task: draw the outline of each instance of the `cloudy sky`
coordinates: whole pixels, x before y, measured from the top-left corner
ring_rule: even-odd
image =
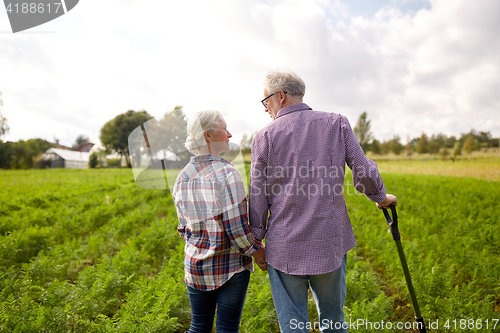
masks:
[[[418,137],[423,132],[430,134],[460,135],[471,130],[490,131],[494,137],[500,137],[500,37],[500,0],[320,0],[298,1],[204,0],[194,1],[147,0],[81,0],[73,10],[55,20],[23,32],[13,34],[4,7],[0,7],[0,89],[4,103],[1,112],[8,120],[10,131],[3,139],[12,141],[42,138],[52,142],[57,137],[63,145],[71,145],[80,133],[98,142],[100,129],[107,121],[128,110],[146,110],[157,118],[181,104],[187,116],[202,109],[218,109],[228,113],[228,128],[237,144],[243,133],[253,133],[272,121],[259,102],[263,97],[263,78],[269,69],[290,68],[306,81],[305,101],[314,109],[345,114],[354,126],[360,114],[366,110],[376,139],[383,140],[399,135],[404,143],[407,137]]]

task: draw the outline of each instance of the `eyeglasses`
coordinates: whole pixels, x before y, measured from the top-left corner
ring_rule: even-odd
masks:
[[[279,92],[279,91],[276,92],[268,96],[262,100],[261,99],[261,103],[263,104],[263,106],[267,108],[267,104],[266,100],[268,99]],[[284,91],[282,91],[286,94],[288,92]]]

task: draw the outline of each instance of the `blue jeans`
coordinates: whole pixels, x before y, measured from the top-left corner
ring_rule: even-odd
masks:
[[[295,332],[300,332],[309,333],[309,327],[314,328],[320,328],[321,332],[347,332],[347,323],[343,324],[345,321],[343,309],[346,295],[346,267],[347,255],[345,255],[342,261],[341,267],[334,271],[326,274],[318,275],[292,275],[286,274],[276,269],[268,264],[269,277],[273,299],[277,313],[280,327],[282,333]],[[319,316],[319,323],[309,323],[308,308],[308,291],[309,285],[315,300]]]
[[[189,333],[210,333],[212,329],[216,307],[217,309],[216,331],[219,333],[238,333],[241,316],[245,299],[250,278],[250,273],[247,269],[242,272],[235,274],[224,284],[216,290],[208,291],[201,291],[193,288],[187,285],[187,289],[190,301],[192,318]]]

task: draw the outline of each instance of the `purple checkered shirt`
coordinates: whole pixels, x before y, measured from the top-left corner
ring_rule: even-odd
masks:
[[[252,155],[249,202],[249,217],[252,233],[256,239],[261,240],[266,236],[266,261],[278,270],[291,275],[315,275],[328,273],[340,267],[342,258],[356,243],[354,235],[347,211],[343,192],[344,186],[345,164],[351,169],[355,188],[374,202],[382,202],[386,196],[385,188],[379,173],[376,163],[366,158],[346,117],[339,114],[314,111],[304,103],[299,103],[284,108],[279,111],[275,120],[257,133],[252,143]]]
[[[188,285],[199,290],[213,290],[219,288],[241,269],[246,268],[253,273],[253,264],[251,255],[259,248],[261,242],[256,242],[249,227],[247,217],[247,201],[243,182],[240,174],[232,163],[218,156],[210,155],[194,156],[178,176],[172,192],[172,196],[176,207],[179,221],[178,232],[185,240],[185,280]]]

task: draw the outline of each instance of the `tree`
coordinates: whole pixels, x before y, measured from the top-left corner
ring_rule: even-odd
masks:
[[[14,169],[26,169],[34,167],[40,160],[41,155],[46,151],[53,146],[45,140],[41,139],[31,139],[27,141],[21,140],[12,144],[11,149],[11,154],[10,167]]]
[[[405,152],[408,159],[409,160],[413,152],[414,144],[413,145],[413,140],[410,140],[409,134],[407,137],[407,144],[405,146]]]
[[[4,168],[6,169],[10,167],[10,163],[12,158],[12,145],[10,142],[2,143],[2,136],[8,132],[9,128],[7,125],[7,119],[3,116],[1,112],[1,108],[3,105],[3,101],[1,97],[2,93],[0,91],[0,168]]]
[[[251,147],[253,139],[255,135],[255,133],[250,135],[248,135],[245,133],[244,133],[240,143],[240,148],[242,152],[242,153],[246,154],[251,153]]]
[[[383,155],[387,155],[389,153],[390,149],[390,141],[384,141],[380,146],[381,154]]]
[[[9,131],[9,128],[7,124],[7,118],[4,117],[1,112],[1,108],[3,105],[3,101],[1,96],[2,94],[0,91],[0,142],[3,135]]]
[[[248,146],[251,151],[251,149],[252,143],[254,138],[257,133],[258,132],[254,132],[248,139]]]
[[[455,136],[450,136],[452,137],[447,138],[445,144],[447,148],[453,148],[455,144],[456,141],[457,143],[457,140]]]
[[[441,152],[441,156],[442,160],[446,160],[449,155],[449,152],[446,146],[444,147],[443,148]]]
[[[375,154],[377,155],[381,155],[381,151],[380,142],[378,140],[374,139],[371,144],[370,147],[371,151]]]
[[[397,134],[390,142],[390,148],[392,152],[396,155],[400,155],[401,152],[404,148],[402,144],[400,142],[400,138]]]
[[[247,148],[247,142],[248,138],[247,133],[244,133],[241,140],[240,145],[240,146],[242,149]]]
[[[242,138],[240,142],[240,148],[242,152],[246,153],[251,151],[251,144],[250,137],[246,134],[248,133],[244,133]]]
[[[490,132],[480,132],[477,138],[480,144],[483,143],[487,143],[489,145],[490,142],[492,138],[492,136]]]
[[[82,147],[89,142],[89,140],[88,136],[83,135],[79,135],[76,140],[72,147],[73,150],[77,151]]]
[[[96,168],[98,164],[99,161],[98,154],[95,153],[97,152],[93,152],[89,157],[89,161],[88,166],[91,168]]]
[[[12,157],[13,153],[13,144],[15,143],[9,142],[5,142],[0,141],[0,168],[5,169],[9,169],[11,166]]]
[[[357,138],[359,143],[365,152],[366,151],[367,151],[369,143],[372,139],[372,134],[370,130],[371,129],[370,120],[367,120],[367,112],[363,112],[359,118],[357,123],[353,130]]]
[[[491,143],[491,147],[499,147],[500,139],[498,138],[492,138],[490,142]]]
[[[433,135],[432,134],[430,142],[435,141],[437,142],[439,148],[445,146],[447,139],[447,138],[445,134],[440,133],[437,135]]]
[[[458,155],[461,155],[461,153],[462,146],[461,142],[457,140],[454,144],[453,149],[453,160],[456,160]]]
[[[128,144],[128,138],[131,132],[139,126],[153,118],[145,110],[137,112],[129,109],[127,112],[119,115],[109,121],[102,127],[100,135],[100,141],[109,152],[116,152],[121,156],[126,158],[127,164],[131,168]]]
[[[176,154],[186,150],[184,145],[187,135],[187,123],[185,114],[183,113],[182,106],[176,106],[173,110],[166,112],[162,119],[158,121],[157,125],[154,146],[155,144],[158,151],[163,150]]]
[[[486,147],[489,146],[490,141],[492,138],[491,134],[488,132],[482,132],[478,133],[476,130],[472,129],[469,133],[462,134],[460,138],[461,144],[462,142],[462,147],[465,147],[465,142],[471,135],[474,142],[473,146],[473,150],[475,150],[479,149],[481,143],[485,144]]]
[[[439,141],[433,140],[429,142],[428,147],[429,152],[433,155],[435,155],[439,153],[440,148],[438,142]]]
[[[469,155],[469,160],[471,157],[472,150],[473,151],[477,149],[476,147],[477,145],[473,135],[471,134],[470,134],[465,141],[463,146],[463,150]]]
[[[423,133],[419,139],[417,145],[417,153],[419,154],[423,154],[428,152],[428,142],[427,135]]]

